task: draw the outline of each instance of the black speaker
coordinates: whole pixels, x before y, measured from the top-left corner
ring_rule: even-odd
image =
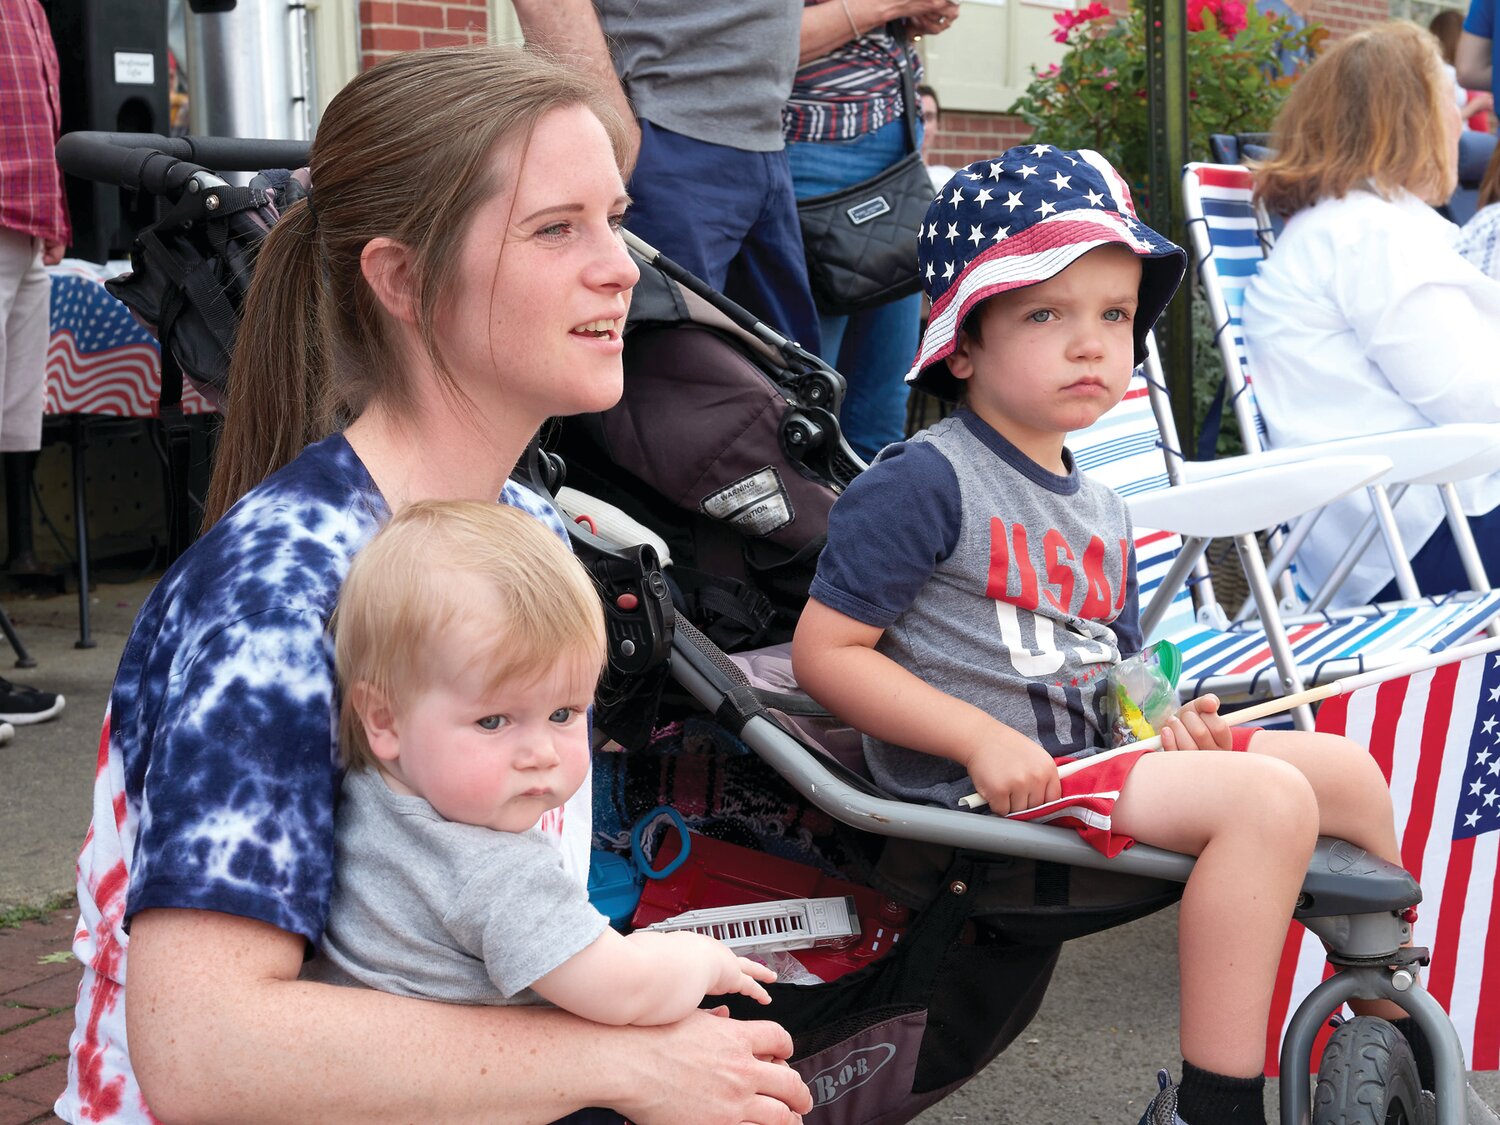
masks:
[[[167,53],[167,0],[44,0],[59,58],[63,132],[82,130],[168,134],[171,129]],[[155,219],[155,199],[67,175],[65,182],[73,229],[71,255],[99,262],[125,255],[138,230]]]

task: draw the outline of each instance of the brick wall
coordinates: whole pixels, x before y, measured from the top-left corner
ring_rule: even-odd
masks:
[[[359,0],[361,65],[368,66],[391,54],[422,47],[459,45],[485,41],[488,37],[489,26],[486,0]]]
[[[958,168],[1023,142],[1030,136],[1030,127],[1018,118],[1003,114],[952,111],[945,109],[937,133],[928,150],[928,162]],[[1388,0],[1314,0],[1303,9],[1309,20],[1327,28],[1333,40],[1366,26],[1389,18]],[[1124,0],[1110,0],[1111,10],[1124,11],[1127,5]]]

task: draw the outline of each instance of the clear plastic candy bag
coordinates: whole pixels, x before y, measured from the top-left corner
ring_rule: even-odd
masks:
[[[1110,746],[1116,747],[1151,738],[1159,732],[1161,726],[1181,708],[1176,688],[1181,666],[1180,652],[1171,642],[1163,640],[1147,647],[1141,653],[1115,664],[1109,675],[1105,708],[1110,727]]]

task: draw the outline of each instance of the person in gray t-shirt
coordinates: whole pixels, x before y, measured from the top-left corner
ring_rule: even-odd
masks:
[[[680,0],[515,0],[514,6],[526,39],[590,70],[611,93],[625,121],[635,124],[636,151],[631,154],[629,229],[787,337],[818,353],[820,330],[806,268],[791,176],[782,138],[781,115],[797,70],[803,0],[740,0],[733,4],[684,3]]]
[[[347,768],[335,832],[335,887],[322,945],[303,977],[465,1005],[550,1002],[597,1023],[648,1025],[674,1022],[695,1009],[705,995],[738,992],[767,1003],[772,970],[737,956],[721,942],[694,933],[616,933],[589,902],[580,880],[564,870],[558,846],[564,802],[580,787],[589,769],[588,709],[604,657],[604,623],[597,592],[583,567],[542,523],[504,504],[447,502],[406,506],[357,555],[341,590],[334,619],[335,661],[342,696],[340,746]]]

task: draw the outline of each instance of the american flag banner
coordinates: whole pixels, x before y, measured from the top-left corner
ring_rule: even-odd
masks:
[[[71,259],[48,270],[51,281],[50,337],[46,363],[47,381],[44,410],[46,415],[87,414],[145,418],[156,417],[160,389],[159,350],[155,338],[135,320],[127,308],[104,288],[103,281],[113,273],[91,263]],[[181,401],[185,414],[212,413],[212,405],[189,384],[185,384]]]
[[[1414,943],[1430,948],[1433,962],[1424,977],[1427,989],[1448,1012],[1462,1040],[1469,1069],[1500,1070],[1500,848],[1500,652],[1487,652],[1433,669],[1400,677],[1329,700],[1318,713],[1317,728],[1367,745],[1390,781],[1403,866],[1420,882],[1423,890]],[[1267,1075],[1277,1074],[1279,1046],[1289,1017],[1311,988],[1331,973],[1318,940],[1295,922],[1288,935],[1273,1000],[1266,1058]]]

